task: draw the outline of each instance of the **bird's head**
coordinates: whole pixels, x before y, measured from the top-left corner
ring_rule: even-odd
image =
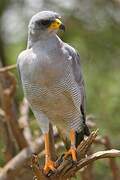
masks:
[[[49,34],[54,33],[58,33],[56,32],[60,29],[64,31],[65,31],[65,27],[61,21],[60,19],[61,17],[58,13],[51,11],[44,11],[40,12],[33,16],[30,21],[29,26],[29,32],[32,34],[39,34],[37,35],[42,34],[40,35],[48,33]]]

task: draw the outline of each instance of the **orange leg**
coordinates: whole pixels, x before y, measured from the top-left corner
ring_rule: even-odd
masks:
[[[56,170],[55,167],[56,167],[55,162],[54,163],[51,159],[51,155],[49,149],[49,143],[50,145],[49,140],[49,133],[47,133],[44,135],[45,141],[45,163],[44,170],[45,174],[48,174],[49,170],[55,171]]]
[[[73,128],[72,130],[71,128],[70,133],[71,146],[70,149],[69,148],[68,152],[66,152],[64,158],[65,158],[69,155],[71,155],[74,162],[75,161],[76,163],[77,159],[77,154],[75,144],[75,132]]]

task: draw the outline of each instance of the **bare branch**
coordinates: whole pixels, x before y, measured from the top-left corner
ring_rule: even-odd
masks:
[[[80,171],[81,179],[84,180],[94,180],[95,179],[94,175],[93,168],[94,163],[93,162],[91,163],[86,167],[84,168]],[[93,153],[92,149],[91,147],[87,154],[88,155],[94,154]]]
[[[107,158],[111,158],[120,157],[120,150],[111,149],[113,150],[100,151],[93,154],[87,157],[79,162],[78,165],[77,169],[82,168],[90,163],[99,159]]]
[[[38,162],[38,156],[34,154],[33,154],[31,162],[33,171],[35,175],[34,178],[35,179],[36,178],[38,180],[48,180],[48,178],[44,176],[43,172],[42,174],[42,169],[40,169]]]
[[[4,113],[1,109],[0,114],[0,135],[1,139],[4,143],[4,148],[2,152],[3,152],[4,156],[5,162],[7,162],[14,157],[14,156],[16,152],[15,150],[16,150],[13,138],[12,138],[9,127],[8,128],[5,118]]]
[[[9,125],[9,123],[6,118],[6,113],[4,107],[5,103],[4,101],[5,93],[4,95],[5,90],[9,87],[10,79],[5,76],[5,74],[1,74],[0,77],[0,106],[1,104],[0,113],[0,118],[1,130],[0,132],[1,138],[4,143],[4,147],[3,151],[5,159],[6,162],[10,160],[11,159],[13,158],[16,153],[16,145],[15,140],[13,134]],[[10,108],[14,109],[13,108],[12,105]],[[13,89],[15,88],[11,88],[11,90]]]
[[[48,179],[53,180],[57,179],[58,180],[66,180],[74,176],[76,172],[80,170],[82,168],[92,163],[98,159],[107,158],[116,157],[120,157],[120,151],[116,150],[100,151],[91,155],[90,155],[86,157],[86,154],[90,147],[94,141],[97,135],[97,131],[93,132],[91,134],[86,140],[82,141],[77,150],[78,160],[77,164],[73,164],[71,158],[72,157],[68,157],[68,159],[65,159],[63,158],[59,166],[54,174],[49,174],[49,177],[46,178],[46,177],[39,166],[39,164],[37,160],[33,165],[34,168],[37,169],[37,173],[33,170],[36,175],[37,179],[40,180],[41,174],[42,176],[42,180],[46,180]]]
[[[29,111],[29,105],[26,99],[24,98],[22,103],[20,105],[20,118],[18,120],[19,125],[21,130],[22,131],[25,138],[28,144],[30,144],[32,141],[32,136],[31,131],[29,125],[29,115],[28,117]]]
[[[0,173],[0,180],[4,180],[13,179],[12,176],[15,176],[17,173],[17,177],[21,170],[22,171],[25,166],[30,166],[29,161],[32,156],[32,154],[37,154],[43,151],[44,147],[44,137],[42,136],[39,138],[38,138],[32,143],[27,147],[20,151],[20,153],[19,153],[3,167]],[[55,132],[54,135],[55,140],[57,140],[58,134],[59,133]]]
[[[117,164],[115,159],[111,158],[109,158],[109,166],[110,166],[113,178],[113,180],[119,180],[120,179],[119,168]],[[94,143],[97,144],[103,145],[105,147],[105,151],[106,150],[112,149],[112,146],[108,137],[106,136],[103,137],[99,136],[95,139]]]
[[[74,167],[72,163],[71,157],[68,157],[68,159],[63,159],[62,157],[58,168],[57,169],[56,173],[51,175],[50,178],[52,180],[58,179],[59,180],[63,180],[68,178],[72,176],[74,175],[72,174],[75,174],[73,171],[71,175],[71,170],[69,173],[69,170],[73,167]],[[89,148],[91,144],[92,144],[94,140],[97,135],[97,131],[96,131],[92,133],[91,134],[86,140],[82,141],[77,150],[77,152],[78,160],[85,157],[86,152]],[[41,170],[40,175],[42,172]],[[76,168],[76,165],[75,166]],[[46,179],[46,176],[45,177]]]
[[[3,104],[2,102],[3,109],[5,113],[5,117],[6,121],[8,124],[8,125],[11,129],[13,135],[16,140],[17,143],[20,149],[22,149],[28,145],[26,140],[23,135],[23,134],[20,129],[17,119],[15,112],[14,100],[14,96],[16,88],[16,80],[13,74],[6,72],[3,77],[4,77],[4,79],[7,83],[8,84],[3,84]]]
[[[120,173],[118,172],[120,172],[115,159],[111,158],[109,158],[109,163],[111,170],[113,178],[113,180],[119,180],[120,178]],[[108,137],[106,136],[103,138],[105,142],[106,151],[107,150],[112,148],[112,146]]]
[[[43,136],[39,138],[33,143],[28,147],[20,151],[21,152],[17,155],[4,166],[0,173],[0,180],[5,180],[10,179],[11,176],[15,174],[19,174],[18,173],[28,161],[31,157],[33,153],[37,153],[36,154],[40,152],[44,149],[44,140]]]
[[[12,70],[16,68],[16,64],[12,64],[14,65],[10,65],[5,67],[0,68],[0,73],[4,73],[8,71]]]

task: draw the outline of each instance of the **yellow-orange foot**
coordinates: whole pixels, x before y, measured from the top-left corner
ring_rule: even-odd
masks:
[[[71,147],[65,154],[64,158],[65,158],[69,155],[73,156],[72,157],[72,160],[75,162],[77,162],[77,152],[75,147]]]
[[[51,169],[54,173],[56,170],[56,163],[51,160],[48,160],[45,164],[44,169],[44,173],[47,174],[48,174]]]

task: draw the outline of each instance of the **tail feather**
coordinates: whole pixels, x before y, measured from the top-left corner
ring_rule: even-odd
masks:
[[[83,131],[81,132],[76,132],[75,137],[76,135],[76,144],[75,142],[76,149],[80,143],[84,138],[84,134]]]
[[[76,133],[76,148],[84,138],[84,135],[89,136],[90,135],[90,131],[87,125],[86,124],[86,116],[82,105],[81,104],[80,108],[82,115],[83,124],[84,128],[83,126],[83,131],[77,132]]]
[[[90,131],[87,125],[85,123],[84,129],[84,133],[87,137],[88,136],[90,135]]]
[[[84,130],[80,132],[76,132],[75,136],[76,134],[76,145],[75,143],[76,147],[77,149],[77,147],[84,138],[84,135],[89,136],[90,135],[90,131],[87,125],[85,123],[84,126]]]

